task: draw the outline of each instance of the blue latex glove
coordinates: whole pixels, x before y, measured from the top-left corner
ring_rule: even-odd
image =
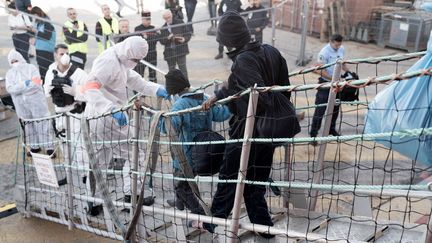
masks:
[[[170,97],[168,93],[164,87],[161,87],[157,90],[156,95],[159,97],[161,97],[165,99],[169,99]]]
[[[119,111],[117,112],[112,114],[112,116],[117,122],[120,127],[127,125],[128,123],[126,116],[123,112]]]
[[[27,88],[30,84],[32,82],[30,81],[32,80],[25,80],[24,82]]]

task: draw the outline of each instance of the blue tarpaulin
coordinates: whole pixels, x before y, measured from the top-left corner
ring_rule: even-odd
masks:
[[[369,105],[367,114],[365,120],[365,128],[364,133],[373,133],[390,132],[410,129],[427,128],[432,127],[432,80],[431,76],[426,75],[419,77],[415,77],[408,80],[398,81],[393,82],[385,89],[377,94],[373,102]],[[391,136],[391,137],[377,139],[376,141],[414,160],[429,166],[432,165],[432,136],[406,137]],[[430,36],[427,49],[427,54],[414,64],[408,71],[415,71],[421,69],[426,69],[432,67],[432,39]]]

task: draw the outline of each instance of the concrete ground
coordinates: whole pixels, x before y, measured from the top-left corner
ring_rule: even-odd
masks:
[[[0,242],[112,242],[108,239],[99,237],[80,230],[68,231],[66,226],[61,225],[34,218],[26,219],[17,214],[0,220]],[[206,83],[214,79],[225,80],[229,73],[231,62],[226,56],[221,60],[212,59],[217,53],[217,43],[214,36],[205,35],[210,23],[201,23],[194,25],[195,33],[190,42],[190,53],[187,57],[187,61],[191,83],[196,86]],[[16,139],[0,142],[0,175],[1,179],[0,206],[13,200],[13,191],[14,165],[16,150]],[[300,38],[299,34],[277,29],[275,45],[283,54],[287,61],[290,72],[299,68],[294,65],[298,55],[300,44]],[[347,54],[346,58],[353,58],[391,55],[405,52],[392,49],[381,48],[373,44],[362,44],[348,41],[344,43]],[[403,71],[415,61],[408,61],[398,65],[391,63],[383,63],[378,66],[374,65],[360,65],[357,70],[361,77],[390,74]],[[11,35],[8,30],[7,23],[7,16],[0,16],[0,31],[5,34],[0,35],[0,76],[4,76],[8,68],[6,56],[12,46]],[[94,25],[98,17],[95,10],[82,5],[76,5],[80,18],[86,22],[91,32],[94,30]],[[66,7],[74,5],[72,0],[68,6],[51,8],[48,13],[52,20],[62,24],[66,19]],[[307,37],[307,55],[312,55],[313,59],[325,43],[321,43],[318,38]],[[208,18],[207,8],[204,0],[200,0],[197,10],[195,20]],[[97,53],[95,40],[90,36],[90,51],[86,71],[90,70],[92,60],[96,57]],[[311,74],[293,79],[293,84],[315,83],[317,78]],[[163,59],[163,48],[158,43],[158,67],[167,71],[166,63]],[[162,26],[161,10],[153,13],[153,22],[155,26]],[[125,16],[131,20],[131,29],[139,23],[139,17],[135,15]],[[264,41],[269,44],[271,31],[268,27],[265,31]],[[163,75],[158,74],[158,81],[163,84]],[[56,26],[59,32],[61,27]],[[356,70],[355,66],[351,67]]]

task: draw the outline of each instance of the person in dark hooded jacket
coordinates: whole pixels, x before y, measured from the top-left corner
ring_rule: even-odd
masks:
[[[227,82],[219,90],[215,91],[215,95],[202,105],[204,110],[209,109],[216,101],[238,93],[256,85],[260,87],[278,85],[290,85],[287,65],[285,60],[277,49],[268,45],[263,45],[257,42],[250,42],[251,38],[248,28],[243,18],[237,12],[229,11],[221,17],[218,29],[217,38],[219,43],[235,49],[227,54],[233,61],[230,75]],[[246,180],[261,181],[267,181],[271,170],[274,148],[272,144],[263,143],[259,144],[252,143]],[[273,226],[265,198],[266,188],[263,186],[246,184],[243,196],[251,223]],[[233,208],[236,184],[232,183],[219,183],[211,207],[211,212],[213,217],[227,218]],[[233,116],[230,120],[230,139],[241,139],[244,133],[249,96],[245,95],[230,102],[228,106]],[[226,145],[225,154],[225,160],[220,169],[219,176],[220,180],[237,179],[242,147],[242,143],[231,143]],[[257,110],[257,114],[272,108],[270,92],[260,93]],[[197,226],[213,232],[216,225],[197,222]],[[274,235],[260,234],[264,237],[270,238]],[[283,93],[289,100],[290,92]]]

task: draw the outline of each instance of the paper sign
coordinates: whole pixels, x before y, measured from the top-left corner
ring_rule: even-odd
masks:
[[[404,31],[408,31],[409,27],[410,26],[406,23],[400,23],[400,30]]]
[[[38,179],[40,183],[46,185],[51,186],[57,188],[59,187],[58,182],[54,168],[53,164],[49,155],[45,155],[36,153],[31,153],[34,165],[35,165],[36,170]]]

